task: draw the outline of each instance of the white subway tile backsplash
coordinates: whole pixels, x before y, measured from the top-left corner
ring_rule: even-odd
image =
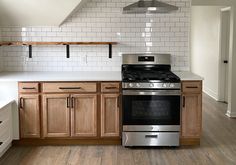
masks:
[[[70,46],[71,56],[70,60],[66,58],[66,48],[63,46],[33,46],[33,59],[28,59],[28,47],[22,46],[18,46],[7,47],[9,46],[0,47],[0,70],[9,71],[98,71],[120,71],[122,60],[121,53],[140,53],[144,52],[163,53],[170,53],[172,56],[172,69],[177,71],[184,70],[189,70],[189,39],[190,17],[190,0],[161,0],[178,6],[179,10],[175,12],[166,14],[122,14],[123,7],[136,1],[137,0],[91,0],[86,3],[82,9],[76,12],[69,18],[65,22],[61,27],[4,27],[0,28],[0,36],[3,41],[91,41],[110,41],[119,42],[119,44],[113,46],[113,59],[108,59],[108,46],[99,45],[97,46]]]

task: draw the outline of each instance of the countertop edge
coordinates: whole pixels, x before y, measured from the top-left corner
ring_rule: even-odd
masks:
[[[34,82],[38,81],[40,82],[61,81],[67,81],[71,82],[76,81],[105,81],[103,82],[110,81],[122,81],[121,71],[110,71],[112,72],[106,71],[89,71],[87,72],[83,71],[79,72],[75,72],[71,71],[73,72],[0,72],[0,82]],[[173,71],[178,77],[180,77],[181,81],[200,81],[205,79],[202,77],[189,71]]]

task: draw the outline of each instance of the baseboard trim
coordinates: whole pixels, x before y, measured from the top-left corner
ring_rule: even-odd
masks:
[[[20,145],[40,146],[51,145],[121,145],[121,139],[21,139],[19,140],[13,140],[12,144],[17,146]]]
[[[203,92],[214,99],[214,100],[219,101],[219,96],[214,92],[208,88],[206,87],[204,87],[203,90]]]
[[[227,111],[226,116],[232,118],[236,118],[236,113],[234,111],[233,113],[229,111]]]

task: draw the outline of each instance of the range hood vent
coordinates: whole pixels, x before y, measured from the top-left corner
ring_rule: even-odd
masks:
[[[134,3],[123,8],[123,12],[124,14],[128,14],[137,13],[137,14],[142,13],[151,13],[149,14],[156,13],[167,13],[178,10],[178,7],[162,2],[155,0],[139,0],[138,2]]]

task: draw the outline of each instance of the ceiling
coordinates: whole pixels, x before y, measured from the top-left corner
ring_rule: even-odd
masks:
[[[0,26],[22,26],[20,27],[27,26],[58,26],[62,24],[65,20],[65,19],[69,17],[73,11],[80,7],[86,0],[0,0]]]

